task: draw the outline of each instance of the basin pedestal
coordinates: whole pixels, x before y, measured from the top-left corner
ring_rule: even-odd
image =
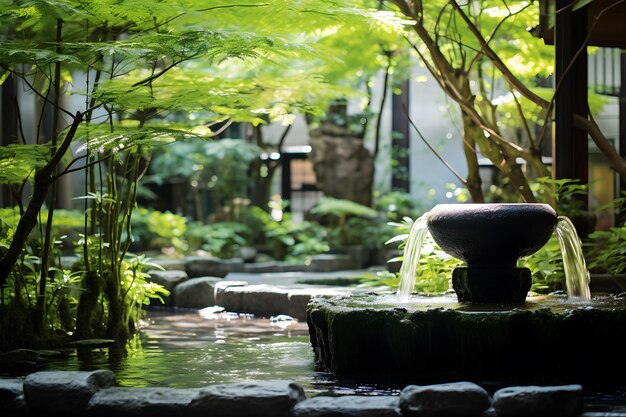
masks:
[[[455,292],[460,303],[479,304],[515,304],[524,303],[532,283],[531,274],[529,268],[478,268],[458,267],[453,270],[452,279],[452,285]]]

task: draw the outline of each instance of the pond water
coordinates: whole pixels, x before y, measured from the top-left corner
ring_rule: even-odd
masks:
[[[306,322],[300,322],[283,317],[277,319],[256,318],[251,315],[214,311],[210,309],[179,311],[162,309],[150,311],[137,336],[124,352],[108,347],[74,349],[66,356],[50,360],[45,370],[84,370],[109,369],[115,372],[120,386],[135,387],[162,386],[172,388],[195,388],[213,384],[257,380],[282,379],[295,381],[304,387],[308,394],[330,393],[341,394],[365,393],[374,394],[400,392],[395,389],[387,389],[373,385],[341,384],[328,373],[316,370]]]
[[[272,320],[249,315],[201,310],[178,311],[164,309],[150,311],[137,336],[124,352],[106,347],[95,347],[72,350],[65,356],[51,359],[44,370],[81,370],[110,369],[116,373],[119,386],[140,387],[199,388],[207,385],[255,380],[286,379],[301,384],[309,397],[322,394],[329,395],[397,395],[406,383],[415,383],[417,381],[365,383],[335,379],[330,373],[315,370],[313,352],[309,341],[308,328],[306,322]],[[585,387],[585,397],[586,409],[590,411],[626,411],[626,387]],[[490,392],[507,385],[493,381],[476,381]]]

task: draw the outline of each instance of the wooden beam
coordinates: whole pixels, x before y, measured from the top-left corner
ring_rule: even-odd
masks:
[[[556,74],[556,82],[557,88],[555,104],[555,134],[553,140],[553,176],[558,179],[568,178],[580,180],[584,184],[588,183],[588,137],[585,131],[574,126],[574,114],[579,115],[586,118],[588,113],[587,90],[588,86],[587,77],[587,56],[586,47],[583,47],[586,35],[587,9],[583,8],[573,11],[568,6],[572,0],[557,0],[557,10],[555,30]],[[588,198],[581,199],[586,209],[588,206]]]
[[[392,168],[392,190],[397,191],[410,192],[410,136],[409,121],[407,113],[409,110],[409,81],[406,80],[401,83],[401,94],[392,96],[392,157],[395,161],[395,164]]]

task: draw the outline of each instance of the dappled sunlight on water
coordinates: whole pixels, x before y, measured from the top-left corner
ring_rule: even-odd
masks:
[[[51,362],[47,370],[76,370],[111,369],[116,373],[119,386],[161,386],[184,388],[201,387],[210,384],[265,379],[287,379],[297,381],[307,388],[317,381],[323,384],[327,381],[329,375],[315,371],[313,353],[309,341],[307,324],[292,320],[286,326],[285,321],[272,321],[268,319],[230,313],[201,314],[196,311],[178,312],[154,310],[149,315],[136,339],[130,343],[126,352],[118,352],[108,348],[81,349],[68,357]]]

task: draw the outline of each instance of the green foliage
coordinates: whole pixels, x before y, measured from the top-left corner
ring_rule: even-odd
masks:
[[[463,262],[448,255],[436,244],[429,233],[426,233],[422,246],[420,257],[416,272],[416,278],[414,291],[432,294],[444,293],[450,289],[450,281],[453,269],[463,264]],[[413,224],[413,219],[406,219],[401,223],[392,223],[401,233],[386,243],[391,243],[397,241],[401,241],[400,248],[403,250],[411,228]],[[390,261],[399,260],[403,260],[403,256],[400,257]]]
[[[565,275],[562,256],[557,236],[552,236],[548,242],[538,251],[531,255],[519,261],[520,266],[531,269],[532,282],[531,291],[542,294],[560,290],[565,290]]]
[[[163,296],[167,296],[171,293],[161,285],[153,282],[149,281],[150,275],[146,273],[149,270],[164,270],[160,265],[150,262],[152,260],[144,255],[128,255],[122,264],[122,275],[121,285],[123,302],[127,307],[124,311],[124,316],[123,321],[132,329],[145,313],[144,307],[150,305],[152,300],[158,300],[164,304]]]
[[[447,292],[450,288],[450,281],[453,269],[463,264],[462,262],[448,255],[439,248],[428,232],[424,239],[420,257],[416,272],[416,278],[414,292],[429,294],[441,294]],[[373,276],[367,277],[363,285],[368,286],[377,286],[384,285],[396,291],[399,286],[401,277],[396,273],[392,274],[387,272]],[[413,223],[413,219],[406,217],[402,223],[390,223],[389,225],[395,228],[396,235],[387,241],[386,244],[399,243],[399,249],[403,250],[409,235],[409,232]],[[403,255],[387,261],[390,262],[396,262],[403,261]]]
[[[31,239],[24,249],[16,266],[9,275],[6,283],[2,288],[0,300],[0,324],[5,332],[2,339],[1,348],[11,348],[16,341],[29,345],[46,346],[52,339],[61,341],[74,330],[75,322],[75,312],[77,304],[77,297],[81,290],[80,283],[82,271],[65,269],[61,268],[58,262],[60,254],[59,249],[60,241],[55,242],[54,258],[58,261],[49,266],[46,276],[48,281],[43,294],[46,304],[44,320],[46,327],[36,330],[33,320],[40,294],[39,278],[43,275],[41,258],[36,255],[40,252],[39,239]],[[0,254],[6,247],[5,234],[0,232]]]
[[[602,272],[614,275],[622,274],[626,272],[626,222],[622,226],[614,227],[607,231],[596,231],[589,235],[589,241],[585,246],[587,250],[587,258],[589,261],[588,265],[589,269],[595,272]]]
[[[426,241],[422,249],[422,253],[416,278],[415,291],[433,294],[439,294],[447,292],[451,287],[450,279],[452,275],[452,271],[458,266],[462,265],[462,262],[448,255],[444,252],[433,242]]]
[[[305,221],[298,224],[292,225],[290,232],[292,234],[294,243],[293,247],[288,247],[288,253],[287,260],[296,261],[304,260],[306,262],[310,261],[310,256],[317,254],[325,253],[329,251],[330,247],[327,241],[326,230],[317,223]]]
[[[151,249],[171,247],[179,254],[184,253],[187,248],[187,244],[184,238],[187,228],[187,218],[168,212],[163,212],[142,208],[135,209],[131,218],[132,232],[134,244],[143,249]]]
[[[362,244],[359,238],[364,236],[364,230],[359,230],[353,231],[351,226],[347,220],[357,217],[373,220],[377,218],[379,214],[377,211],[371,208],[349,200],[332,198],[333,197],[322,196],[310,211],[310,213],[319,216],[325,216],[330,222],[330,227],[331,231],[330,236],[336,244],[341,245]],[[355,223],[364,223],[355,220],[351,220]],[[364,222],[368,224],[374,224],[369,222]],[[358,228],[359,225],[352,224]],[[355,236],[357,241],[355,243]]]
[[[311,210],[311,214],[322,215],[328,215],[335,216],[339,218],[345,218],[349,216],[359,216],[373,218],[377,216],[378,212],[371,208],[349,200],[332,198],[333,197],[322,196]]]
[[[190,250],[194,250],[201,249],[216,257],[226,258],[236,256],[240,247],[247,244],[246,234],[249,235],[249,230],[245,225],[232,222],[224,222],[205,224],[198,222],[193,222],[189,224],[185,236]]]
[[[76,139],[83,143],[77,150],[78,154],[83,152],[93,156],[100,154],[104,155],[120,153],[126,149],[130,149],[134,147],[141,146],[147,147],[164,145],[179,140],[184,140],[189,138],[199,136],[191,128],[184,126],[174,126],[167,123],[151,126],[149,125],[140,127],[138,121],[126,121],[114,124],[113,132],[111,132],[111,127],[103,125],[92,125],[79,129]]]
[[[61,169],[85,173],[84,210],[82,238],[79,242],[83,271],[76,315],[76,337],[93,337],[97,335],[125,339],[137,318],[137,308],[159,291],[144,284],[146,259],[129,260],[126,256],[132,242],[132,216],[141,176],[149,156],[145,153],[156,145],[216,135],[215,126],[240,121],[258,124],[281,119],[289,122],[296,112],[314,114],[339,91],[345,96],[345,87],[330,84],[331,77],[324,77],[325,60],[335,60],[336,51],[319,41],[350,27],[378,34],[391,34],[400,23],[393,13],[368,10],[357,0],[330,3],[320,0],[307,0],[296,2],[243,0],[237,4],[213,2],[204,6],[190,0],[165,1],[97,0],[82,3],[74,0],[30,0],[19,2],[0,1],[0,82],[12,77],[34,97],[54,126],[71,126],[48,134],[49,129],[37,129],[39,137],[18,137],[22,143],[34,142],[46,145],[20,145],[0,151],[0,182],[16,185],[27,179],[35,182],[36,196],[22,195],[28,204],[18,223],[28,229],[18,235],[12,234],[16,224],[3,219],[0,234],[2,241],[0,281],[3,287],[21,271],[36,269],[36,263],[27,260],[41,259],[37,288],[57,290],[47,278],[54,264],[54,227],[47,229],[40,210]],[[240,174],[243,163],[227,158],[245,151],[241,143],[233,144],[226,155],[213,148],[202,156],[218,167],[204,184],[220,186],[225,202],[241,193],[240,178],[235,176],[237,184],[226,183],[224,170],[231,169]],[[315,233],[285,222],[287,233],[275,233],[274,240],[294,237],[293,253],[322,250]],[[150,219],[168,224],[181,221],[165,213],[150,215],[143,231],[177,243],[181,231],[169,233],[153,224]],[[231,225],[216,234],[234,248],[243,233]],[[46,326],[46,309],[54,298],[36,303],[34,327]],[[29,313],[24,292],[16,291],[13,314]],[[70,108],[63,108],[65,93],[78,96]],[[44,236],[25,243],[32,228]],[[310,60],[306,66],[293,65],[294,58]],[[14,114],[24,114],[18,101]],[[43,120],[33,120],[33,126],[42,126]],[[211,247],[211,251],[227,250]]]
[[[296,261],[305,261],[311,255],[328,252],[330,248],[326,240],[326,232],[320,225],[314,222],[305,221],[297,223],[293,222],[289,213],[283,213],[281,220],[274,219],[271,215],[258,208],[253,208],[254,215],[263,223],[265,244],[271,248],[273,257],[279,260]]]
[[[73,246],[72,242],[78,239],[78,236],[84,225],[84,215],[77,210],[56,209],[51,228],[51,234],[54,236],[55,248],[67,252],[72,250]],[[21,218],[19,207],[5,207],[0,209],[0,248],[8,249],[11,238]],[[31,248],[40,246],[43,239],[42,233],[47,223],[48,213],[48,209],[42,209],[39,216],[42,227],[33,229],[30,234],[27,241]]]
[[[418,208],[415,199],[411,194],[403,192],[388,192],[378,196],[375,196],[374,205],[374,209],[385,214],[388,221],[394,222],[398,222],[407,217],[417,217]]]
[[[376,249],[384,247],[384,242],[390,239],[395,233],[394,227],[379,217],[373,219],[360,217],[350,217],[346,220],[344,229],[339,229],[331,228],[329,235],[331,242],[340,242],[346,245],[361,245],[366,248],[371,249]],[[343,231],[343,235],[339,234]]]
[[[32,180],[32,176],[36,170],[47,163],[50,153],[50,147],[45,145],[7,145],[0,147],[0,184],[19,184],[28,179]]]
[[[554,179],[545,177],[537,178],[536,183],[531,186],[537,196],[538,200],[554,206],[559,215],[571,215],[581,211],[583,207],[583,201],[578,198],[586,196],[588,191],[588,186],[575,179]]]
[[[144,181],[158,184],[173,183],[180,187],[184,187],[193,197],[193,208],[187,208],[186,213],[202,220],[206,218],[206,213],[202,214],[201,199],[206,197],[202,192],[207,192],[211,199],[213,212],[219,212],[222,207],[233,205],[236,198],[244,197],[247,193],[248,177],[247,173],[251,162],[260,156],[261,150],[256,146],[239,139],[224,139],[213,141],[205,141],[196,139],[177,142],[161,148],[155,154],[151,163],[150,174]]]

